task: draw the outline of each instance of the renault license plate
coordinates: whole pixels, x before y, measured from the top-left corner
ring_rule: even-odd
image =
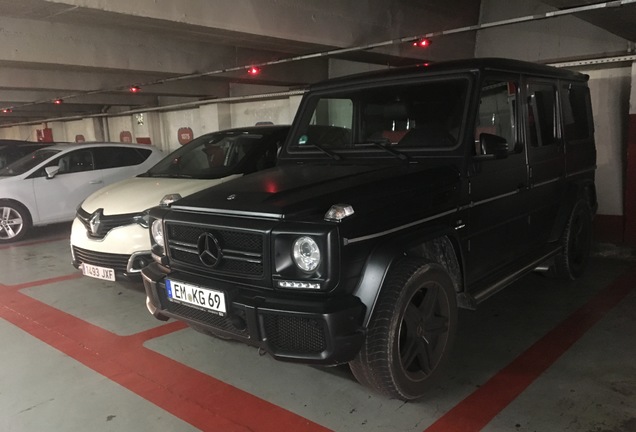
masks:
[[[107,268],[88,264],[86,263],[82,263],[81,267],[83,275],[95,278],[104,280],[115,281],[115,274],[114,269]]]
[[[226,310],[225,294],[223,292],[178,281],[170,280],[166,280],[166,288],[168,297],[170,301],[189,305],[204,310],[215,312],[225,316]]]

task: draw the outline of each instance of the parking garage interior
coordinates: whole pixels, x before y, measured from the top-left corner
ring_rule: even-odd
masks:
[[[636,430],[635,304],[636,249],[636,2],[629,0],[607,2],[562,0],[526,1],[487,0],[326,2],[266,0],[157,2],[152,0],[130,2],[87,0],[0,0],[0,139],[43,142],[96,142],[150,144],[168,155],[195,137],[222,130],[266,124],[291,125],[307,88],[321,81],[362,73],[476,57],[503,57],[570,69],[588,75],[596,145],[596,211],[591,258],[583,277],[564,283],[533,271],[472,310],[459,309],[459,329],[450,361],[423,397],[408,402],[380,395],[357,383],[348,366],[323,367],[277,361],[256,348],[200,333],[177,320],[158,321],[149,314],[141,280],[109,281],[84,276],[73,264],[70,221],[37,226],[18,242],[0,243],[0,332],[3,348],[0,357],[0,431],[149,431],[551,431],[628,432]]]

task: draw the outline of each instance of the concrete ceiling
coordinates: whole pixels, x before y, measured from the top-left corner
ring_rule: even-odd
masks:
[[[245,94],[256,94],[300,88],[327,77],[330,69],[326,56],[268,66],[257,76],[249,76],[244,66],[257,64],[477,24],[479,20],[480,3],[473,0],[360,0],[355,2],[302,0],[134,0],[0,0],[0,108],[11,108],[11,112],[0,113],[0,127],[74,116],[81,117],[98,113],[109,113]],[[405,43],[333,56],[344,60],[361,61],[392,66],[473,56],[476,35],[468,32],[436,39],[429,49],[421,50]],[[618,11],[581,14],[581,18],[632,41],[636,40],[635,7],[626,14],[622,8]],[[580,0],[547,0],[546,4],[556,7],[569,7],[582,4]],[[132,85],[141,86],[141,93],[131,94],[127,89]],[[176,78],[200,74],[206,72],[211,74],[172,81]],[[64,99],[60,105],[52,103],[57,98]],[[231,73],[219,71],[239,68]]]
[[[626,7],[612,7],[575,14],[575,16],[608,31],[629,41],[636,42],[636,6],[628,6]],[[598,4],[599,0],[543,0],[543,3],[554,7],[558,9],[565,9],[589,5]]]

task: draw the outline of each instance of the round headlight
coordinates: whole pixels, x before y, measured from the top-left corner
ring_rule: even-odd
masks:
[[[316,242],[311,237],[304,236],[295,240],[292,247],[293,259],[296,265],[302,270],[308,272],[314,271],[320,263],[321,257],[320,250]]]
[[[162,222],[160,219],[156,219],[152,222],[151,227],[151,234],[155,243],[162,247],[164,247],[164,239]]]

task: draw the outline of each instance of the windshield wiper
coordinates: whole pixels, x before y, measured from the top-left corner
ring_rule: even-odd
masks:
[[[333,159],[338,161],[343,159],[341,156],[333,152],[318,144],[313,143],[309,144],[312,145]]]
[[[402,160],[406,161],[410,160],[409,156],[406,154],[387,146],[392,144],[388,138],[382,138],[384,139],[373,140],[369,140],[365,143],[371,144],[378,148],[382,149],[396,157]]]

